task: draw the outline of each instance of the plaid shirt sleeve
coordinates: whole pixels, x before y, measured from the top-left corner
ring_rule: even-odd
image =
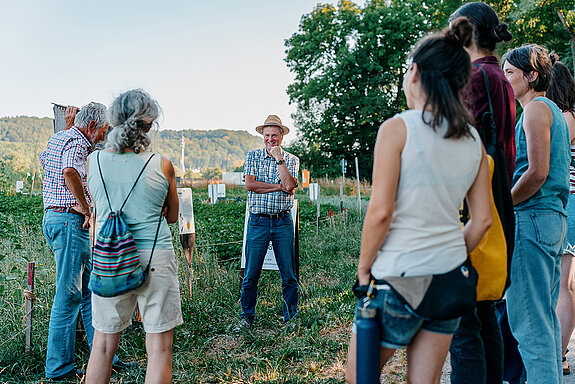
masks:
[[[255,176],[256,174],[255,154],[258,152],[254,149],[253,151],[249,151],[246,156],[246,159],[244,169],[244,180],[246,175],[251,175]]]
[[[66,168],[73,168],[77,170],[80,175],[85,174],[85,159],[83,162],[83,147],[79,146],[76,140],[69,140],[65,145],[62,151],[62,171]]]

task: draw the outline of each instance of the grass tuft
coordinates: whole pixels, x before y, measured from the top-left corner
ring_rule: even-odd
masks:
[[[172,226],[175,247],[180,266],[179,274],[184,324],[175,330],[173,354],[173,383],[343,383],[344,368],[355,301],[350,289],[356,275],[357,258],[359,254],[362,217],[354,208],[354,198],[349,199],[343,206],[349,207],[346,218],[339,215],[339,205],[321,204],[320,236],[316,236],[316,206],[310,204],[306,197],[300,196],[300,255],[299,316],[294,329],[284,325],[282,315],[281,280],[277,271],[263,271],[261,279],[255,327],[236,336],[232,330],[239,316],[239,258],[242,244],[213,245],[242,239],[245,202],[238,199],[212,205],[200,200],[194,201],[197,245],[192,260],[192,293],[187,290],[185,262],[177,236],[177,227]],[[55,289],[55,268],[52,254],[45,242],[41,227],[42,213],[42,198],[21,196],[1,196],[0,222],[3,226],[0,239],[0,376],[1,383],[44,383],[44,363],[50,311]],[[136,322],[123,333],[118,354],[123,360],[140,362],[141,369],[113,375],[112,383],[142,383],[145,376],[145,334],[141,324]],[[22,293],[26,286],[27,261],[36,261],[36,292],[38,299],[34,307],[33,346],[29,352],[24,353],[24,299]],[[404,354],[398,354],[385,370],[386,383],[405,379]],[[80,333],[75,354],[77,366],[85,368],[89,355],[87,344]],[[328,218],[328,211],[333,209],[336,214],[331,224]]]

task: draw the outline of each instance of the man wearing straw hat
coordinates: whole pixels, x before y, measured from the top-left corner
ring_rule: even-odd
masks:
[[[265,147],[247,153],[244,171],[244,176],[247,189],[247,203],[249,211],[245,249],[246,261],[245,274],[241,289],[241,308],[240,321],[235,330],[250,328],[254,323],[258,283],[265,255],[271,240],[282,281],[283,304],[283,316],[286,324],[297,315],[298,285],[295,269],[294,228],[290,212],[292,207],[294,190],[298,185],[297,176],[299,168],[299,159],[281,148],[282,139],[290,130],[283,125],[279,117],[271,114],[262,125],[256,127],[256,131],[263,136]]]

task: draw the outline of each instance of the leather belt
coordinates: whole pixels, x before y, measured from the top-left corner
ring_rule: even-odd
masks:
[[[81,213],[73,209],[73,207],[50,207],[45,210],[51,210],[55,212],[62,213],[70,213],[78,215],[83,217],[85,216]]]
[[[284,211],[274,214],[267,214],[261,213],[255,214],[256,216],[268,218],[273,219],[278,219],[286,215],[287,214],[289,214],[289,211]]]

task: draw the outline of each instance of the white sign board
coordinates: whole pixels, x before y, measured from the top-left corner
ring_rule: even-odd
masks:
[[[191,188],[178,188],[177,190],[179,201],[179,234],[195,234],[195,227],[193,207],[192,191]]]
[[[318,183],[310,183],[309,188],[310,201],[315,201],[319,199],[320,191],[320,187]]]
[[[208,187],[208,193],[209,201],[211,204],[215,204],[217,201],[217,185],[215,184],[209,184]]]
[[[209,199],[211,204],[215,204],[219,198],[225,198],[225,184],[209,184],[208,187],[208,193]]]
[[[64,130],[65,126],[65,116],[66,106],[61,105],[53,103],[54,121],[54,133],[56,133],[62,130]]]
[[[217,197],[220,198],[225,198],[226,196],[226,188],[225,184],[217,184]]]
[[[268,246],[268,250],[265,256],[264,261],[262,268],[264,270],[280,270],[276,263],[275,256],[272,245],[271,240]],[[242,249],[241,268],[245,268],[246,263],[245,256],[246,241],[247,229],[249,214],[248,208],[246,203],[245,223],[244,228],[243,244]],[[296,217],[298,208],[298,200],[294,199],[293,205],[290,213],[292,217],[292,221],[295,227]],[[295,237],[295,228],[294,229],[294,239]]]
[[[19,180],[17,181],[16,182],[16,193],[21,193],[24,187],[24,182]]]

